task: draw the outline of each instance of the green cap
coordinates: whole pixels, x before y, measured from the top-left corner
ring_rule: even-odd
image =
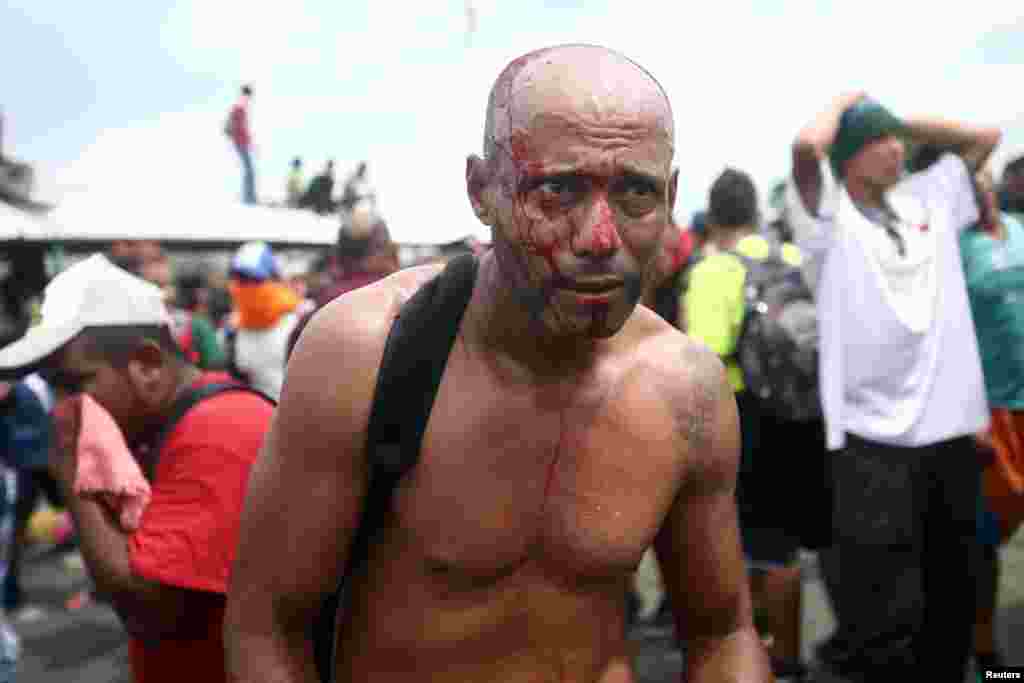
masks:
[[[843,112],[835,139],[829,151],[829,158],[836,177],[842,179],[846,162],[853,158],[866,145],[876,139],[888,135],[900,135],[904,129],[903,122],[875,100],[868,98],[864,98]]]

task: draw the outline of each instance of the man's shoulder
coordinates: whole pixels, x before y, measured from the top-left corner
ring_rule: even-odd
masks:
[[[432,264],[402,270],[364,286],[349,291],[329,302],[315,312],[313,319],[317,320],[331,332],[342,336],[356,325],[361,331],[386,331],[402,306],[419,288],[440,272],[443,266],[438,264]]]
[[[376,365],[379,361],[389,331],[402,306],[424,284],[437,274],[442,266],[430,265],[402,270],[372,283],[350,291],[334,299],[313,313],[304,327],[291,357],[290,366],[296,363],[318,365],[342,371],[353,366]]]
[[[704,256],[694,264],[691,273],[691,277],[713,277],[743,271],[745,267],[740,257],[728,250],[717,250]],[[746,256],[750,256],[743,252],[739,252]]]
[[[673,416],[676,430],[688,448],[695,448],[697,453],[709,454],[714,443],[716,427],[720,422],[723,407],[732,396],[732,388],[727,379],[724,366],[718,355],[703,344],[677,331],[673,333],[661,333],[648,340],[637,354],[643,369],[636,379],[656,388],[669,414]]]
[[[664,329],[654,329],[638,344],[634,351],[636,361],[643,366],[643,380],[654,380],[670,389],[666,395],[672,400],[684,398],[695,389],[704,390],[717,383],[728,386],[724,366],[719,356],[704,344],[665,323]]]
[[[437,267],[423,267],[400,271],[381,280],[343,295],[316,312],[301,334],[290,357],[280,404],[275,419],[275,432],[294,449],[297,442],[308,441],[316,444],[310,447],[327,461],[335,462],[335,455],[324,453],[323,444],[336,444],[336,450],[358,449],[369,418],[379,371],[390,329],[403,303],[437,272]]]

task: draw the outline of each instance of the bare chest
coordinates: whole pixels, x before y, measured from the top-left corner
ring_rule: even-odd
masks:
[[[493,379],[457,374],[458,367],[446,376],[430,419],[419,464],[403,482],[395,498],[396,530],[408,555],[419,558],[427,572],[477,585],[490,585],[527,567],[561,580],[617,578],[634,569],[653,540],[672,501],[684,466],[676,454],[673,420],[654,391],[622,380],[600,383],[569,398],[542,391],[507,391],[496,385]]]

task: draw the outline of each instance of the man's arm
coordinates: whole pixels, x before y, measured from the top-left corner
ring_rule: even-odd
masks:
[[[906,120],[905,124],[908,135],[916,141],[953,149],[963,160],[972,173],[982,167],[1001,140],[1002,134],[998,128],[977,126],[931,117],[915,117]]]
[[[74,494],[72,484],[76,472],[74,452],[67,450],[67,446],[77,442],[77,425],[68,425],[69,418],[57,416],[58,451],[54,453],[50,469],[68,506],[78,532],[80,549],[98,592],[110,599],[129,633],[142,639],[172,637],[178,633],[189,633],[193,625],[188,620],[189,615],[205,614],[212,602],[224,600],[221,596],[171,586],[148,580],[133,573],[129,560],[128,534],[122,530],[109,510],[100,502]],[[73,429],[70,434],[64,430]]]
[[[384,342],[382,304],[366,309],[363,296],[355,295],[334,302],[317,313],[302,334],[289,363],[281,401],[260,456],[252,470],[241,522],[238,552],[231,579],[224,630],[228,670],[232,680],[241,683],[310,683],[317,680],[309,631],[325,596],[335,590],[342,574],[350,541],[358,524],[366,488],[367,470],[364,458],[365,431]]]
[[[820,161],[826,158],[838,132],[840,118],[845,110],[865,96],[861,91],[842,95],[836,99],[823,111],[800,131],[793,145],[793,179],[804,206],[809,214],[816,216],[818,214],[822,191],[823,180],[820,168]]]
[[[773,680],[769,660],[753,623],[751,598],[739,533],[735,500],[735,487],[739,456],[739,427],[735,401],[719,360],[706,350],[686,349],[684,363],[690,377],[683,384],[688,394],[676,398],[680,457],[688,461],[687,473],[668,516],[654,543],[669,598],[675,611],[677,631],[687,644],[686,680],[691,682],[736,681],[764,683]]]

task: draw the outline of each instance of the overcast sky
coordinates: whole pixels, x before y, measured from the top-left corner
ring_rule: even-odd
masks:
[[[0,7],[0,104],[7,116],[6,151],[40,166],[47,196],[87,188],[96,198],[125,193],[159,202],[194,202],[198,206],[239,200],[238,161],[221,128],[241,83],[253,83],[252,121],[261,198],[281,199],[289,159],[301,155],[311,177],[329,157],[337,160],[339,182],[364,158],[395,238],[406,241],[441,241],[482,232],[469,208],[464,185],[465,155],[480,151],[486,97],[492,81],[508,61],[534,48],[568,42],[598,43],[619,50],[649,69],[668,91],[675,114],[680,190],[675,214],[683,220],[703,205],[710,180],[728,164],[750,171],[764,190],[787,172],[789,144],[799,127],[840,91],[864,89],[900,114],[931,113],[1002,125],[1007,133],[995,166],[1024,151],[1024,6],[1018,1],[985,0],[947,4],[901,0],[846,2],[667,2],[555,0],[476,0],[477,30],[468,42],[465,0],[366,3],[318,0],[260,3],[253,0],[112,1],[8,0]]]

